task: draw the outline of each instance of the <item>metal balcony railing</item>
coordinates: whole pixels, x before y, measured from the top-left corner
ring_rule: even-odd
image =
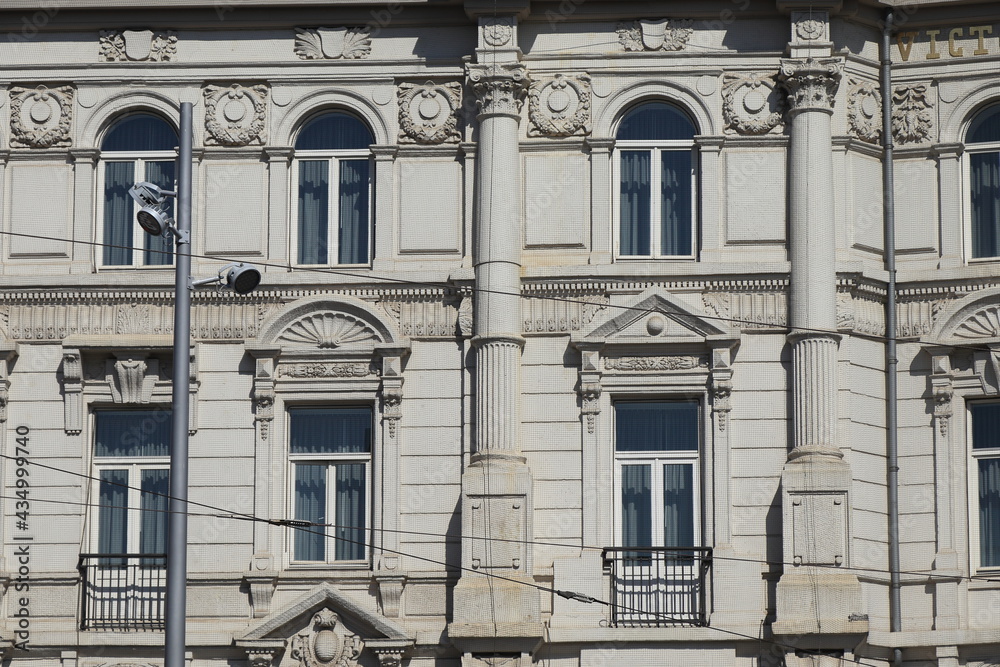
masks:
[[[712,549],[707,547],[675,548],[651,547],[604,548],[603,554],[605,571],[610,577],[611,592],[610,621],[613,627],[704,626],[708,624],[706,609],[706,585],[712,562]]]
[[[80,628],[85,630],[149,631],[163,630],[166,592],[166,554],[81,554],[78,564],[82,585]]]

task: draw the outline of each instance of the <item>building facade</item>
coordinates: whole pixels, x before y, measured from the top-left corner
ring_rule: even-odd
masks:
[[[991,2],[919,1],[894,6],[890,53],[894,188],[884,192],[879,47],[888,6],[867,0],[648,2],[502,0],[118,2],[6,0],[0,17],[0,263],[0,468],[3,472],[0,646],[5,664],[39,667],[144,667],[162,664],[171,403],[174,270],[171,241],[143,234],[127,189],[138,180],[173,188],[180,102],[195,103],[193,277],[211,276],[235,261],[261,266],[264,282],[249,296],[203,288],[193,294],[190,366],[190,492],[187,650],[191,667],[735,665],[997,665],[1000,646],[1000,13]],[[895,209],[898,361],[898,508],[889,501],[885,202]],[[900,606],[892,605],[891,554],[898,546]]]

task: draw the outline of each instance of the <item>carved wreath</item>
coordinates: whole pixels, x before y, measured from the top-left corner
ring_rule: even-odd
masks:
[[[71,85],[51,89],[42,84],[33,89],[15,86],[10,89],[12,146],[39,148],[67,146],[71,145],[71,133],[73,101],[75,90]]]
[[[724,80],[723,99],[723,110],[726,127],[740,134],[759,135],[768,133],[780,124],[784,105],[782,96],[777,89],[773,77],[754,74],[727,74]]]
[[[589,133],[591,100],[590,77],[583,75],[576,77],[568,77],[558,74],[553,78],[536,82],[531,86],[529,94],[529,117],[531,124],[527,133],[532,136],[569,136]]]
[[[239,84],[233,84],[228,87],[210,85],[205,87],[204,92],[206,107],[206,128],[209,134],[205,143],[230,146],[244,146],[254,142],[263,143],[266,118],[266,103],[268,92],[268,86],[261,84],[250,87],[244,87]]]
[[[881,122],[882,107],[877,85],[872,82],[861,82],[852,80],[849,93],[848,108],[848,118],[851,130],[857,138],[870,143],[878,143],[881,137],[882,121]]]
[[[456,82],[441,84],[428,83],[422,84],[401,84],[397,92],[400,128],[400,141],[404,143],[436,144],[459,140],[461,136],[457,128],[458,122],[458,111],[462,102],[462,85]]]

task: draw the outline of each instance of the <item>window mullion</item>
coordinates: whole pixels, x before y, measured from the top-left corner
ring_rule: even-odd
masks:
[[[339,230],[340,226],[339,215],[340,184],[339,169],[339,158],[331,157],[329,161],[328,192],[328,205],[329,209],[328,218],[329,222],[328,227],[328,264],[333,265],[339,264]]]
[[[662,148],[652,148],[650,152],[650,206],[649,223],[651,227],[650,234],[650,252],[652,257],[661,257],[661,238],[662,188]]]
[[[336,525],[337,510],[336,505],[336,483],[337,479],[336,464],[332,463],[327,466],[326,473],[327,511],[323,522],[329,526],[317,528],[326,535],[324,542],[325,561],[329,563],[336,561],[336,537],[339,533],[340,527]]]

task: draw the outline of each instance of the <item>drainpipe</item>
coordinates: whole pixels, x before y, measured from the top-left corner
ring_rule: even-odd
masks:
[[[893,27],[893,9],[886,12],[882,35],[880,54],[880,81],[882,105],[883,189],[885,263],[888,279],[885,320],[886,340],[885,352],[886,374],[886,417],[887,495],[890,585],[889,612],[891,632],[901,632],[901,605],[898,500],[898,470],[897,355],[895,235],[894,220],[893,146],[892,131],[892,94],[890,40]],[[902,666],[902,650],[896,647],[893,651],[893,666]]]

